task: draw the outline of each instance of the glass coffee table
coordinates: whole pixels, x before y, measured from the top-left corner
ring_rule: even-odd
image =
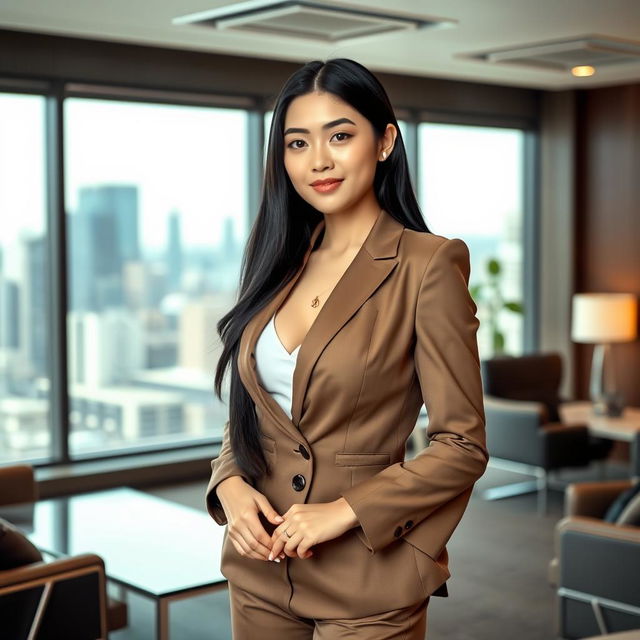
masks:
[[[127,487],[63,497],[41,500],[33,504],[0,507],[0,515],[22,529],[39,549],[53,556],[68,556],[84,553],[96,553],[104,559],[108,581],[119,586],[121,592],[131,590],[156,602],[156,636],[158,640],[169,640],[169,606],[171,602],[227,588],[226,578],[220,573],[220,559],[225,528],[215,524],[209,514]]]

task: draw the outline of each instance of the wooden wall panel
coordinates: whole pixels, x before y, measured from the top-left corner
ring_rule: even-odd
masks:
[[[579,292],[631,292],[640,297],[640,84],[577,91],[576,124],[576,157],[575,274],[574,291]],[[614,345],[612,350],[620,389],[624,394],[628,405],[640,406],[640,340],[632,343]],[[575,345],[576,385],[575,392],[578,397],[586,399],[589,395],[588,387],[593,346],[589,345]]]

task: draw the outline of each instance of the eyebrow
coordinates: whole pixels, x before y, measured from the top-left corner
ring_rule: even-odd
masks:
[[[323,130],[329,129],[340,124],[344,124],[345,123],[355,125],[353,121],[345,117],[344,117],[329,122],[321,126]],[[293,133],[304,133],[308,134],[311,132],[307,129],[301,128],[289,128],[284,132],[284,136]]]

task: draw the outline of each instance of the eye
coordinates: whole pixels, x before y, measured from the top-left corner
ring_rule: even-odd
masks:
[[[299,146],[293,146],[295,143],[300,142],[304,143],[305,141],[300,139],[296,139],[292,141],[287,145],[287,148],[297,149],[301,149],[303,147]],[[331,137],[338,136],[345,136],[347,137],[337,141],[341,142],[347,139],[353,137],[352,134],[349,134],[345,132],[337,132]]]

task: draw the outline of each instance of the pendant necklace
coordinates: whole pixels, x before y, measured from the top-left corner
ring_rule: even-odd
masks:
[[[311,307],[315,308],[318,307],[319,303],[319,295],[316,295],[312,301],[311,303]],[[323,293],[328,290],[328,288],[321,292],[322,293]]]

